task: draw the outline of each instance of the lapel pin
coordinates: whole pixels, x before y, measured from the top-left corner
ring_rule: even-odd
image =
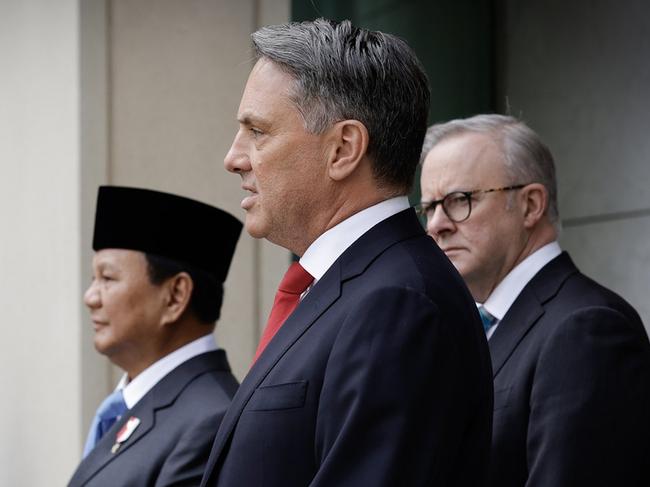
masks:
[[[139,418],[132,416],[122,427],[119,431],[116,436],[115,444],[111,447],[111,453],[114,454],[118,451],[121,445],[128,440],[128,439],[139,425],[142,422]]]

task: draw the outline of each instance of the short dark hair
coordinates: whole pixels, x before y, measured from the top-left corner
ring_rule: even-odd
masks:
[[[258,58],[268,58],[295,79],[291,97],[304,119],[306,129],[313,133],[321,133],[339,120],[353,119],[363,123],[369,134],[368,154],[373,160],[373,174],[378,184],[396,189],[402,194],[408,193],[412,185],[426,129],[430,97],[427,78],[424,69],[415,54],[405,41],[393,35],[354,27],[348,20],[337,22],[323,19],[313,21],[264,27],[251,35]]]
[[[165,280],[181,272],[188,272],[193,282],[193,289],[188,308],[202,323],[212,324],[218,320],[223,299],[223,284],[216,277],[209,273],[188,264],[150,253],[145,253],[148,274],[151,284],[159,285]]]

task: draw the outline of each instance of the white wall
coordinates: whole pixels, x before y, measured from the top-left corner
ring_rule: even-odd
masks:
[[[0,221],[3,227],[0,242],[0,308],[2,312],[2,338],[0,342],[0,374],[3,399],[0,403],[0,486],[30,486],[61,485],[75,464],[81,432],[80,416],[81,310],[79,299],[82,288],[80,258],[81,235],[80,231],[79,62],[78,6],[76,0],[31,0],[4,0],[0,5],[0,176]]]
[[[505,65],[498,90],[501,109],[509,105],[512,115],[523,117],[545,140],[555,155],[558,172],[560,212],[566,223],[561,242],[584,272],[625,297],[641,314],[646,327],[650,327],[650,244],[650,124],[647,113],[650,102],[650,4],[642,0],[629,0],[625,2],[538,0],[523,2],[511,0],[505,2],[499,26],[501,53]]]

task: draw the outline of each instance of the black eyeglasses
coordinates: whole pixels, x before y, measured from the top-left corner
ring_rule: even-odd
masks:
[[[457,191],[447,194],[441,199],[428,202],[423,202],[416,206],[416,210],[418,214],[428,219],[432,218],[438,205],[441,204],[444,212],[451,221],[458,223],[467,220],[471,214],[472,206],[472,196],[481,193],[487,193],[520,189],[528,184],[519,184],[510,186],[484,190],[462,191]]]

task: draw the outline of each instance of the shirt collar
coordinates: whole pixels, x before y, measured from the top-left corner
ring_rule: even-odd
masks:
[[[488,312],[498,320],[501,321],[515,300],[530,280],[547,264],[562,253],[558,241],[553,241],[534,252],[512,269],[493,291],[488,298],[482,305]]]
[[[355,214],[328,230],[317,238],[308,248],[299,261],[303,268],[314,277],[314,283],[323,277],[327,271],[343,252],[359,238],[378,223],[410,207],[407,196],[399,196],[378,203]]]
[[[129,381],[126,373],[121,379],[116,389],[122,389],[126,405],[130,409],[165,376],[177,367],[188,360],[200,354],[216,350],[217,344],[213,334],[210,333],[183,346],[157,361],[135,377],[133,380]]]

